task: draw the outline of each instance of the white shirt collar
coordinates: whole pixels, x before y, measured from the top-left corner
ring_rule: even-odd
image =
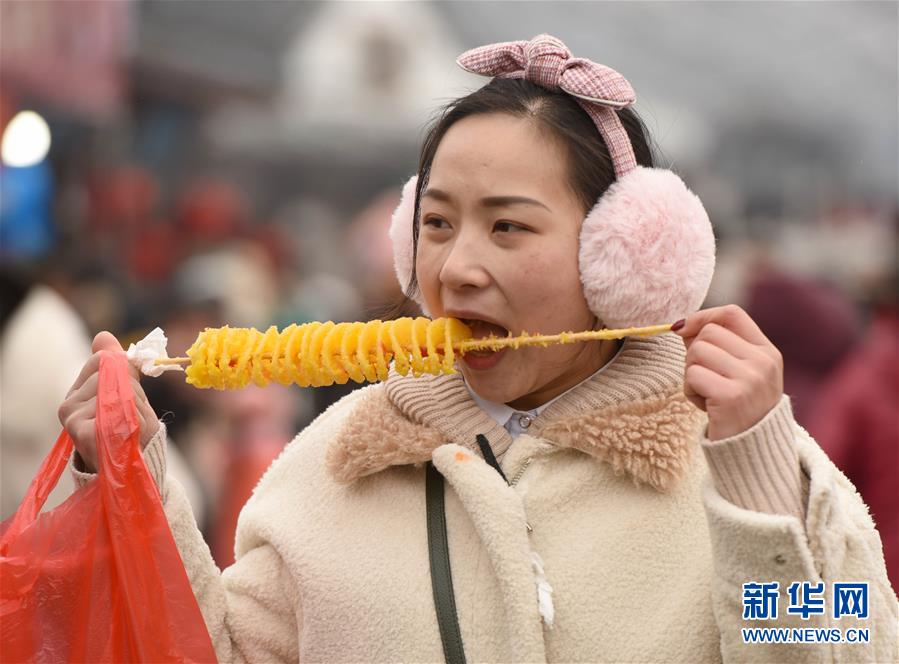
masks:
[[[595,372],[576,385],[544,404],[528,411],[516,410],[505,404],[486,400],[477,394],[468,384],[462,374],[463,382],[477,405],[509,432],[513,439],[528,427],[530,422],[541,414],[547,407],[560,398],[583,383],[591,379],[600,373],[616,359],[625,344],[621,343],[614,356]],[[523,415],[531,419],[522,419]],[[521,426],[523,421],[528,426]]]

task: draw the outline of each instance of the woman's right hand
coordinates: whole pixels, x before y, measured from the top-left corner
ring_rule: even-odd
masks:
[[[92,356],[85,364],[59,409],[58,414],[60,422],[72,439],[75,447],[88,472],[96,472],[98,464],[97,458],[95,425],[96,413],[96,403],[100,358],[105,353],[124,352],[123,348],[111,333],[104,331],[96,335],[92,344]],[[129,370],[140,426],[140,443],[143,450],[159,429],[159,421],[148,400],[140,384],[140,374],[137,368],[129,363]]]

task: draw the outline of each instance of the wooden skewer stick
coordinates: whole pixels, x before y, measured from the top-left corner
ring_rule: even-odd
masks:
[[[553,335],[530,335],[526,333],[519,336],[498,337],[492,336],[479,339],[468,339],[457,343],[453,345],[454,350],[463,353],[471,350],[488,349],[497,349],[507,347],[518,348],[524,346],[546,346],[558,343],[574,343],[582,341],[603,340],[622,338],[628,336],[652,336],[670,331],[672,324],[664,324],[652,326],[583,331],[579,332],[565,332]],[[190,358],[184,357],[156,359],[155,364],[160,365],[190,365]],[[439,344],[438,348],[443,348],[443,344]]]
[[[629,336],[650,336],[670,331],[672,323],[654,326],[572,332],[565,332],[553,335],[530,335],[525,332],[521,336],[495,337],[491,336],[485,338],[464,340],[452,346],[461,352],[480,349],[496,349],[508,347],[534,346],[538,345],[545,346],[557,343],[573,343],[582,341],[614,339]]]
[[[174,357],[172,358],[159,358],[154,361],[154,365],[189,365],[191,361],[189,357]]]

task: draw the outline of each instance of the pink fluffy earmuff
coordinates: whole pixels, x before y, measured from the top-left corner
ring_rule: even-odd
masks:
[[[670,323],[700,309],[710,286],[715,264],[715,240],[710,220],[699,198],[670,170],[637,166],[630,140],[615,110],[634,104],[635,95],[628,81],[615,70],[582,58],[574,58],[563,42],[545,33],[531,40],[493,44],[466,51],[456,62],[467,71],[490,77],[523,78],[554,91],[562,91],[573,96],[596,124],[612,159],[617,178],[588,213],[580,230],[579,267],[585,298],[591,310],[607,328],[620,328]],[[414,176],[404,185],[400,202],[393,215],[389,232],[393,247],[395,272],[404,292],[408,291],[414,262],[412,229],[418,176]],[[430,316],[419,293],[415,302]]]

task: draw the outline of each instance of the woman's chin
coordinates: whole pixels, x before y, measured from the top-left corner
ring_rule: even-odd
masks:
[[[458,362],[457,367],[463,375],[468,386],[483,399],[496,403],[504,403],[518,398],[519,394],[514,390],[510,390],[510,378],[502,371],[500,366],[493,370],[481,371],[471,369],[463,362]]]

